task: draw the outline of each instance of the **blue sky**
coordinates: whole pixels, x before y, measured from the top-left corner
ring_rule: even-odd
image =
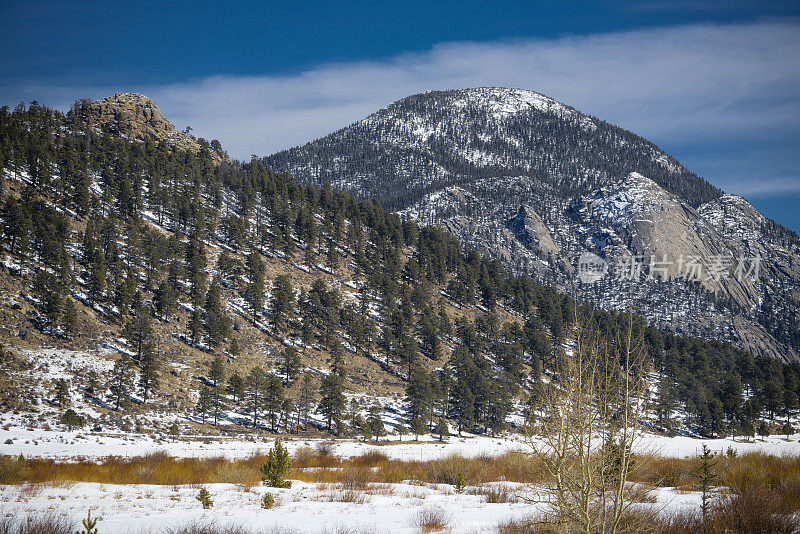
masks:
[[[795,231],[800,230],[800,39],[800,2],[700,2],[696,1],[588,2],[559,1],[361,2],[5,2],[0,7],[5,24],[0,37],[0,103],[12,105],[33,99],[61,108],[80,97],[100,98],[117,91],[136,91],[150,95],[177,126],[191,125],[197,135],[220,139],[233,155],[244,159],[252,153],[262,155],[318,137],[346,125],[399,98],[423,90],[488,85],[507,85],[535,90],[652,139],[694,171],[729,192],[742,194],[762,211]]]

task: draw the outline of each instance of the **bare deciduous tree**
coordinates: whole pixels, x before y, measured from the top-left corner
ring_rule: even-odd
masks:
[[[641,332],[635,331],[632,314],[627,316],[616,339],[600,339],[594,326],[576,309],[571,348],[557,356],[553,378],[543,392],[539,404],[541,411],[541,424],[528,432],[529,442],[534,455],[543,463],[549,475],[549,482],[536,488],[536,501],[546,503],[550,509],[543,519],[565,532],[605,533],[640,532],[646,529],[644,518],[639,522],[630,512],[630,477],[644,465],[644,457],[633,455],[633,445],[639,436],[646,403],[648,358],[641,342]]]

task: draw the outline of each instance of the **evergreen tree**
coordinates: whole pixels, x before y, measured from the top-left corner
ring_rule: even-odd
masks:
[[[61,378],[55,381],[54,396],[60,407],[67,407],[70,403],[69,384],[66,379]]]
[[[370,430],[371,433],[375,438],[377,442],[381,436],[387,435],[384,424],[381,418],[381,407],[376,403],[374,403],[370,406],[366,420],[366,425]]]
[[[439,441],[443,441],[443,437],[446,435],[449,436],[449,430],[446,422],[444,418],[440,417],[438,419],[435,431],[439,436]]]
[[[426,429],[426,425],[425,421],[418,417],[412,419],[410,425],[411,431],[415,436],[415,441],[418,441],[419,436],[425,434]]]
[[[281,439],[275,441],[275,446],[268,452],[267,463],[263,465],[260,469],[262,480],[272,487],[281,488],[290,488],[292,482],[285,480],[289,473],[291,466],[288,452],[282,444]]]
[[[63,310],[62,317],[62,325],[65,333],[70,337],[76,335],[78,332],[78,320],[77,311],[73,299],[66,299]]]
[[[276,424],[282,408],[282,404],[284,400],[284,394],[282,382],[275,374],[269,374],[266,379],[264,394],[263,406],[270,423],[272,431],[276,431]]]
[[[234,400],[237,404],[243,399],[245,392],[245,382],[238,373],[234,372],[229,378],[228,382],[228,386],[233,394]]]
[[[316,411],[325,417],[328,431],[332,431],[332,423],[335,421],[339,425],[339,415],[344,411],[345,405],[345,399],[343,393],[343,378],[334,372],[331,372],[322,379],[320,385],[320,400]]]
[[[212,283],[206,296],[205,307],[205,317],[206,315],[205,327],[211,346],[216,347],[224,343],[229,335],[231,324],[221,300],[221,290],[218,279],[215,279]]]
[[[299,409],[297,425],[299,431],[300,419],[302,418],[304,431],[308,429],[308,415],[312,405],[316,401],[314,393],[315,386],[312,376],[308,373],[304,373],[300,383],[300,387],[298,399],[298,411]]]
[[[141,366],[138,385],[140,394],[144,402],[147,402],[153,392],[157,391],[160,385],[158,373],[159,364],[158,361],[158,356],[155,349],[151,343],[147,343],[143,347],[140,359],[140,366]]]
[[[279,371],[284,377],[284,382],[287,386],[291,384],[297,376],[301,367],[301,363],[297,351],[294,347],[286,347],[282,353],[282,359],[279,367]]]
[[[264,298],[265,289],[264,266],[260,256],[256,251],[252,251],[248,257],[249,281],[244,294],[245,299],[249,305],[253,315],[253,324],[256,324],[258,313],[263,309],[265,297]]]
[[[218,355],[209,363],[209,374],[208,376],[212,384],[215,388],[222,382],[224,381],[225,372],[224,365],[225,365],[224,360],[222,356]]]
[[[254,428],[258,425],[258,413],[263,403],[266,380],[264,372],[260,367],[253,367],[250,371],[246,379],[245,379],[247,406],[253,415],[252,424]]]
[[[112,371],[110,383],[108,388],[117,411],[126,404],[129,397],[133,390],[133,384],[134,378],[133,374],[134,364],[130,357],[123,355],[120,359],[116,361]]]
[[[199,394],[199,399],[196,408],[200,414],[202,419],[202,423],[205,424],[206,414],[212,411],[214,402],[213,401],[211,389],[204,385]]]
[[[288,316],[292,313],[294,306],[295,293],[292,287],[291,280],[288,275],[278,275],[273,284],[272,296],[270,303],[270,317],[275,328],[278,332],[282,331],[285,326]]]
[[[152,335],[152,320],[148,312],[143,306],[139,306],[135,311],[135,315],[126,323],[123,332],[124,337],[131,343],[136,352],[137,360],[141,360],[143,348],[146,343]]]

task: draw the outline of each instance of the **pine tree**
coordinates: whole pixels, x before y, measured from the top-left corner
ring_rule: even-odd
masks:
[[[199,394],[199,399],[196,408],[200,414],[202,419],[202,423],[205,424],[206,414],[210,412],[213,408],[213,400],[211,390],[207,386],[203,386]]]
[[[126,404],[129,397],[133,390],[133,384],[134,378],[133,374],[134,364],[130,357],[123,355],[115,364],[112,370],[111,380],[108,388],[117,411]]]
[[[64,290],[62,285],[56,276],[44,270],[39,270],[34,278],[33,285],[34,292],[41,303],[41,309],[46,319],[52,324],[56,324],[61,315],[64,304]]]
[[[158,356],[152,343],[146,343],[143,347],[140,359],[140,366],[141,366],[138,385],[140,394],[145,402],[149,399],[152,393],[158,390],[160,384],[159,382],[158,369],[159,367]]]
[[[453,414],[458,424],[458,428],[459,438],[463,428],[471,428],[475,422],[474,417],[474,412],[475,398],[465,379],[458,379],[455,383],[453,393]]]
[[[263,403],[264,393],[266,382],[264,371],[258,367],[253,367],[245,380],[247,404],[248,409],[253,413],[252,425],[255,429],[258,423],[258,413]]]
[[[221,290],[218,279],[215,279],[212,283],[206,296],[205,307],[205,317],[206,315],[205,327],[211,346],[216,347],[224,343],[230,333],[230,321],[221,300]]]
[[[281,381],[275,374],[269,374],[266,379],[264,393],[263,406],[269,420],[272,431],[276,432],[276,423],[281,410],[284,397],[283,386]]]
[[[249,305],[253,315],[253,324],[256,324],[258,313],[263,309],[264,303],[265,284],[264,273],[264,265],[260,255],[254,249],[249,255],[247,261],[249,272],[249,282],[244,293],[244,297]]]
[[[304,431],[308,429],[308,415],[312,405],[316,401],[314,393],[315,385],[312,376],[306,372],[303,376],[300,382],[300,388],[298,402],[298,421],[297,423],[299,431],[300,419],[302,415]]]
[[[69,384],[66,379],[61,378],[55,381],[54,396],[60,407],[67,407],[70,403]]]
[[[317,408],[317,412],[323,415],[326,419],[328,432],[332,430],[332,423],[335,422],[339,423],[339,415],[344,411],[345,405],[345,399],[343,393],[343,380],[336,372],[331,372],[322,379],[320,385],[320,401]]]
[[[286,347],[283,352],[281,362],[279,367],[279,371],[284,377],[284,382],[288,387],[292,383],[299,373],[301,367],[301,363],[297,351],[294,347]]]
[[[385,427],[381,417],[381,408],[376,402],[370,406],[366,420],[366,424],[369,428],[371,433],[375,438],[377,443],[378,439],[386,434]]]
[[[449,430],[446,422],[444,418],[440,417],[438,419],[435,431],[439,436],[439,441],[443,441],[443,437],[446,435],[449,436]]]
[[[411,431],[415,436],[415,441],[418,441],[419,436],[425,434],[426,429],[426,425],[425,421],[420,418],[413,418],[410,424]]]
[[[240,403],[244,396],[245,392],[245,383],[238,373],[234,372],[230,377],[228,381],[228,386],[233,394],[234,400],[237,404]]]
[[[274,281],[272,295],[270,303],[270,317],[277,332],[283,331],[288,315],[292,313],[294,306],[295,293],[292,287],[291,280],[288,275],[278,275]]]
[[[196,309],[191,313],[188,325],[189,332],[192,345],[196,345],[200,342],[203,330],[202,317],[200,310]]]
[[[697,474],[702,495],[701,500],[701,508],[703,523],[704,527],[708,520],[708,513],[710,508],[711,494],[713,488],[713,484],[717,477],[714,468],[719,460],[714,458],[713,454],[707,446],[703,443],[702,454],[700,455],[701,465]]]
[[[262,480],[272,487],[281,488],[290,488],[292,483],[285,478],[290,473],[291,463],[288,452],[283,445],[280,439],[275,441],[275,446],[268,452],[267,463],[263,465],[260,469]]]
[[[62,316],[62,325],[66,334],[71,337],[78,333],[78,318],[77,311],[73,299],[67,299],[64,304]]]
[[[222,356],[218,355],[209,363],[209,378],[214,388],[216,388],[220,383],[224,381],[225,372],[224,365],[224,360]]]
[[[152,326],[152,319],[144,306],[140,306],[135,310],[135,314],[126,324],[123,331],[123,335],[132,345],[136,352],[137,359],[141,361],[143,347],[152,335],[153,331]]]

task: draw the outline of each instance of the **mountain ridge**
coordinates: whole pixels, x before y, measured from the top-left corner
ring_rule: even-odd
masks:
[[[499,258],[516,271],[534,274],[540,281],[568,289],[581,298],[593,298],[608,309],[622,309],[631,302],[619,302],[619,295],[631,292],[626,282],[607,280],[600,283],[602,289],[575,283],[575,268],[581,252],[593,252],[610,261],[628,257],[670,255],[666,287],[654,288],[664,281],[649,281],[629,298],[645,316],[664,327],[753,347],[784,360],[795,360],[800,346],[800,299],[792,288],[800,287],[800,244],[795,234],[696,175],[650,141],[531,90],[483,87],[463,90],[431,91],[403,98],[357,122],[317,140],[264,158],[269,167],[292,174],[301,182],[341,189],[363,198],[378,198],[389,208],[420,223],[442,225],[466,243]],[[618,205],[622,197],[636,194],[632,173],[655,185],[642,198],[648,216],[616,218],[611,229],[600,210]],[[734,264],[752,256],[764,259],[762,275],[751,281],[715,280],[719,263]],[[690,256],[699,258],[703,271],[714,274],[695,283],[677,276],[677,264]],[[675,289],[678,301],[667,306],[662,297]],[[651,273],[647,260],[641,258],[643,277]],[[586,212],[575,207],[583,202],[594,207]],[[524,221],[512,222],[522,210]],[[597,245],[611,240],[611,247]]]

